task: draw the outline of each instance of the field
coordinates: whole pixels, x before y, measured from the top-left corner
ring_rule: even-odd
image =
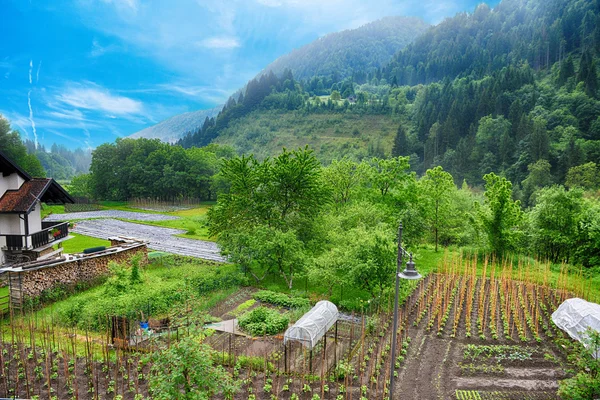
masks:
[[[118,296],[107,297],[107,284],[73,296],[13,322],[2,327],[0,394],[81,399],[108,398],[141,399],[148,395],[148,366],[143,360],[149,343],[135,343],[127,352],[114,345],[106,310],[136,320],[142,312],[164,333],[157,339],[167,346],[186,332],[185,321],[207,311],[212,334],[206,340],[215,350],[215,362],[222,364],[242,385],[235,399],[270,399],[272,395],[280,399],[383,399],[387,397],[390,372],[392,327],[392,297],[389,293],[374,307],[365,308],[365,314],[343,310],[339,322],[311,352],[294,342],[284,347],[281,333],[255,337],[239,328],[227,328],[228,321],[264,307],[286,316],[292,324],[308,309],[307,305],[323,297],[311,290],[310,301],[296,292],[283,303],[275,295],[259,296],[256,288],[239,286],[241,282],[228,279],[235,274],[235,269],[217,264],[189,264],[183,258],[159,258],[145,270],[143,287],[133,285]],[[557,382],[564,377],[572,342],[551,323],[550,314],[567,296],[589,296],[590,286],[561,272],[553,282],[548,265],[538,265],[536,273],[528,266],[455,257],[442,260],[437,269],[418,282],[402,284],[398,348],[395,364],[396,394],[408,399],[556,399]],[[174,325],[175,315],[179,315],[179,323]],[[199,299],[194,293],[204,293]]]
[[[219,143],[232,145],[240,154],[255,154],[259,160],[279,153],[282,147],[293,149],[308,145],[315,150],[318,159],[326,164],[335,158],[349,157],[359,159],[369,156],[382,156],[392,148],[392,143],[396,133],[399,121],[395,117],[388,115],[366,115],[337,113],[307,114],[298,111],[260,110],[251,113],[236,121],[223,131],[216,140]]]

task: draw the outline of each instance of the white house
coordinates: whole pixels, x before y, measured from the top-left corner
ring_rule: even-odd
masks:
[[[0,151],[0,265],[12,262],[30,261],[48,258],[60,253],[62,249],[54,251],[52,246],[68,238],[68,222],[59,223],[55,222],[48,223],[42,222],[41,213],[41,203],[56,204],[75,203],[74,199],[52,178],[33,178],[19,167]]]

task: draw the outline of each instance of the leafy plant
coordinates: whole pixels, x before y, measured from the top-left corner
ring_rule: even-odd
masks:
[[[238,321],[240,328],[255,336],[268,335],[273,335],[283,331],[289,326],[289,319],[285,314],[281,314],[275,310],[264,307],[258,307],[241,316]]]

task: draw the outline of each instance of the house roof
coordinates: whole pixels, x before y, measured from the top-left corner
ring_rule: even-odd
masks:
[[[0,149],[0,171],[4,177],[14,173],[18,173],[25,180],[29,180],[33,178],[17,165],[4,153]]]
[[[53,179],[37,178],[31,178],[27,182],[23,183],[19,189],[15,190],[7,190],[0,199],[0,213],[10,213],[27,214],[31,212],[38,200],[47,203],[57,203],[61,204],[68,203],[75,203],[74,199]]]

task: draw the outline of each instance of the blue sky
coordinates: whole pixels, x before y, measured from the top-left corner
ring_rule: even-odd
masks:
[[[224,102],[228,96],[243,85],[274,59],[327,33],[356,27],[385,16],[395,15],[418,16],[430,23],[436,23],[461,11],[472,11],[480,1],[466,0],[324,0],[1,0],[0,24],[0,111],[24,137],[48,146],[55,142],[70,147],[93,147],[133,133],[179,113],[213,107]]]

